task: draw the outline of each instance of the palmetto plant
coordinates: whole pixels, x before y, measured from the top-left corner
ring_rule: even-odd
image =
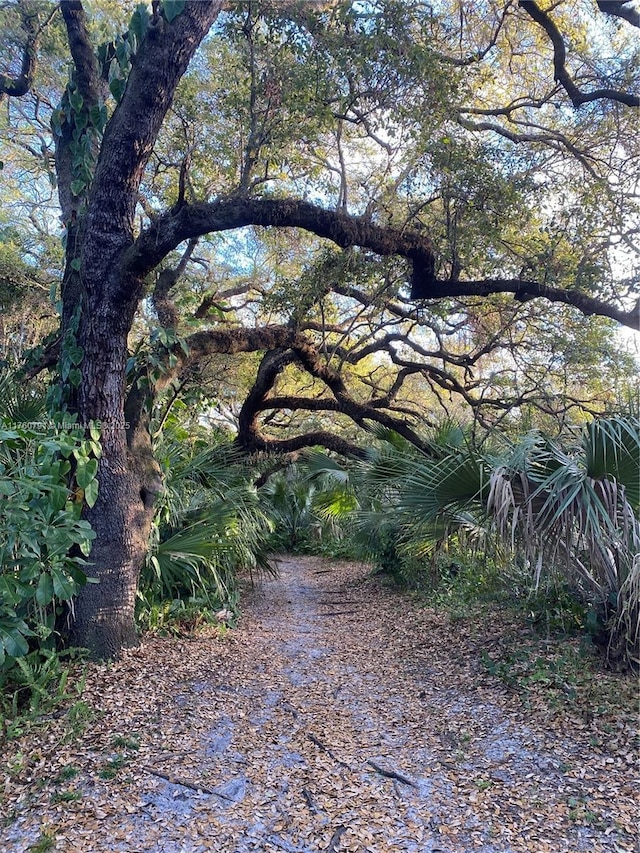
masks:
[[[353,478],[356,469],[345,467],[322,451],[310,449],[302,453],[297,463],[270,477],[261,491],[264,506],[274,523],[273,546],[279,549],[299,550],[304,548],[317,549],[318,545],[337,544],[343,537],[342,521],[350,517],[359,505],[355,494]]]
[[[407,448],[380,455],[369,463],[369,477],[384,496],[387,511],[394,514],[402,529],[406,543],[430,542],[455,530],[477,538],[497,537],[513,555],[520,554],[531,571],[531,582],[536,588],[543,579],[558,574],[597,612],[606,631],[609,661],[638,665],[640,561],[640,424],[636,418],[611,417],[595,420],[567,447],[535,433],[494,451],[481,451],[465,440],[435,442],[430,457]]]
[[[30,423],[43,421],[46,414],[46,403],[44,393],[32,385],[22,383],[17,375],[8,370],[0,371],[0,414],[5,425]]]
[[[270,570],[266,542],[273,525],[262,508],[246,467],[237,453],[227,445],[211,444],[211,438],[182,428],[176,419],[169,419],[158,448],[165,474],[164,490],[158,505],[150,551],[140,582],[140,597],[145,602],[189,597],[226,605],[232,601],[238,570]]]
[[[595,420],[588,425],[573,445],[566,449],[540,436],[533,436],[516,447],[503,463],[492,470],[487,509],[499,534],[523,551],[533,570],[533,584],[538,585],[544,572],[559,571],[568,583],[598,610],[607,627],[609,659],[638,664],[639,618],[640,522],[638,516],[640,505],[640,425],[637,419],[614,417]]]

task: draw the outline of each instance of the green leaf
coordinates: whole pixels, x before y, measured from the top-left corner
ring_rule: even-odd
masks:
[[[77,586],[75,582],[69,578],[65,572],[56,566],[51,566],[51,573],[53,584],[53,591],[56,597],[61,600],[70,600],[77,591]]]
[[[184,11],[185,5],[185,0],[164,0],[163,7],[165,16],[168,22],[171,22]]]
[[[92,479],[87,485],[84,491],[84,495],[85,501],[89,507],[93,507],[97,501],[98,493],[98,483],[97,479]]]
[[[122,70],[126,72],[130,64],[131,46],[127,39],[118,38],[116,42],[116,58]]]
[[[90,111],[89,116],[92,126],[100,133],[102,133],[106,125],[107,117],[107,110],[105,104],[95,104]]]
[[[82,109],[84,102],[82,95],[77,91],[69,94],[69,100],[72,108],[75,113],[79,113]]]
[[[43,606],[50,604],[53,598],[53,582],[51,576],[48,572],[43,572],[40,576],[35,595],[35,598],[38,605]]]
[[[69,371],[68,378],[69,382],[75,387],[79,387],[82,379],[82,373],[78,368],[74,368]]]
[[[100,459],[102,456],[102,448],[99,442],[93,441],[89,441],[89,448],[91,453],[96,459]]]
[[[95,480],[98,468],[98,461],[95,459],[90,459],[86,460],[82,459],[78,464],[75,476],[76,481],[79,487],[85,490],[85,495],[87,488],[92,481]]]
[[[84,357],[84,350],[81,346],[77,346],[70,350],[68,354],[69,358],[73,365],[78,366],[82,361]]]
[[[126,86],[126,82],[123,78],[116,77],[111,80],[109,84],[109,88],[113,96],[118,103],[120,102]]]
[[[84,112],[76,116],[74,132],[83,130],[87,126],[89,122],[89,116]]]
[[[75,179],[77,180],[72,181],[70,186],[72,194],[75,196],[79,196],[83,191],[86,187],[86,181],[79,179]]]
[[[71,268],[76,271],[80,271],[81,265],[81,259],[79,258],[74,258],[70,263]]]
[[[129,28],[131,32],[133,32],[139,43],[143,40],[148,28],[150,20],[150,14],[146,4],[142,3],[138,4],[132,16]]]
[[[4,619],[0,621],[0,649],[2,649],[4,660],[4,652],[11,657],[20,657],[28,653],[28,643],[24,636],[32,633],[21,619]]]

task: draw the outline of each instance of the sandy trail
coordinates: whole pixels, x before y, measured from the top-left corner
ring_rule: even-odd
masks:
[[[279,579],[265,579],[245,600],[240,626],[223,639],[149,640],[118,663],[92,669],[76,715],[88,719],[69,736],[69,716],[50,723],[43,742],[10,743],[13,772],[5,775],[6,824],[0,831],[0,850],[23,853],[45,836],[60,853],[185,853],[261,851],[295,853],[354,851],[377,853],[521,853],[633,853],[631,818],[634,793],[630,767],[593,746],[587,726],[569,728],[559,719],[526,714],[517,699],[483,676],[474,640],[445,616],[417,608],[405,598],[372,586],[363,567],[308,558],[281,558]]]

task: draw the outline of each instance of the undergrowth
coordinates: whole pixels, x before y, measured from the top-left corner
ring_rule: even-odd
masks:
[[[227,626],[234,623],[237,617],[236,594],[225,604],[209,596],[204,598],[194,597],[155,601],[147,599],[139,601],[137,609],[137,624],[142,633],[177,637],[190,636],[201,630],[214,627],[220,632],[224,632]]]
[[[390,544],[381,554],[373,571],[422,605],[445,614],[454,623],[464,624],[474,636],[479,652],[479,664],[482,672],[498,680],[527,706],[542,705],[550,711],[570,710],[588,722],[603,722],[613,716],[636,714],[637,708],[637,679],[631,674],[613,672],[605,668],[602,650],[597,643],[602,627],[597,616],[566,583],[560,581],[532,590],[527,575],[518,565],[510,564],[507,569],[486,555],[475,556],[461,555],[452,549],[419,560]]]

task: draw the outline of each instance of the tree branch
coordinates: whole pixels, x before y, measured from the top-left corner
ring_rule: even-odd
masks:
[[[66,28],[69,47],[73,59],[75,70],[74,79],[83,98],[87,109],[97,104],[100,98],[106,91],[106,84],[101,79],[96,55],[88,32],[86,15],[81,0],[64,0],[60,5]]]
[[[367,217],[353,216],[296,199],[265,199],[234,196],[207,203],[186,204],[176,216],[165,214],[152,223],[138,238],[124,259],[127,270],[137,276],[147,274],[173,249],[186,239],[214,232],[230,230],[253,225],[265,227],[288,227],[299,228],[330,240],[340,247],[361,246],[383,256],[398,254],[412,259],[421,266],[426,276],[433,276],[434,262],[433,246],[429,238],[423,234],[376,225]]]
[[[630,23],[635,27],[640,27],[640,9],[638,5],[630,0],[597,0],[597,4],[601,12],[609,15],[623,19]]]
[[[473,132],[493,132],[516,144],[527,143],[540,143],[557,150],[564,148],[575,157],[592,177],[598,178],[586,155],[582,152],[563,134],[550,130],[545,130],[540,133],[512,131],[502,125],[487,121],[473,122],[459,115],[458,122],[461,126]]]
[[[141,179],[163,121],[172,102],[176,88],[197,48],[220,12],[223,0],[201,0],[196,3],[187,3],[183,11],[169,23],[161,14],[153,18],[135,57],[123,96],[106,127],[93,182],[87,217],[86,255],[90,257],[95,252],[117,255],[132,242],[134,217]],[[116,302],[121,294],[111,292]]]
[[[444,54],[438,52],[434,52],[434,56],[442,63],[459,67],[467,67],[483,60],[496,44],[501,31],[504,25],[507,16],[515,0],[507,0],[507,2],[502,10],[495,24],[490,38],[486,46],[465,57],[455,57]]]
[[[437,281],[428,299],[447,297],[484,296],[500,293],[513,293],[516,299],[523,302],[535,298],[544,298],[552,302],[560,302],[576,308],[586,315],[598,315],[610,318],[632,329],[640,330],[640,299],[632,310],[625,311],[607,302],[587,295],[578,291],[554,287],[534,281],[528,281],[517,279],[486,279],[477,281]]]
[[[24,3],[20,1],[19,8],[22,19],[22,25],[27,34],[27,39],[23,49],[20,75],[14,78],[4,74],[0,74],[0,103],[5,95],[12,97],[21,97],[27,94],[32,87],[37,65],[37,39],[40,31],[36,28],[37,14],[26,10]]]
[[[520,0],[519,5],[529,16],[545,30],[553,46],[554,58],[554,78],[566,91],[573,105],[577,108],[587,103],[603,99],[615,101],[631,107],[640,107],[640,97],[635,94],[607,88],[598,89],[589,93],[582,92],[571,78],[566,66],[566,49],[563,37],[556,25],[545,11],[540,9],[535,0]]]
[[[180,322],[179,312],[170,296],[170,292],[177,283],[184,271],[197,245],[197,238],[190,240],[177,266],[162,270],[158,276],[151,299],[158,316],[159,322],[163,328],[177,330]]]
[[[412,299],[419,300],[470,295],[486,296],[492,293],[512,292],[520,299],[540,297],[571,305],[586,314],[597,314],[609,317],[631,328],[639,328],[638,310],[624,311],[604,301],[587,296],[577,291],[554,288],[538,282],[507,279],[488,279],[478,282],[437,280],[434,275],[435,258],[431,241],[428,236],[412,231],[404,231],[375,224],[365,217],[353,216],[294,199],[249,199],[235,196],[210,203],[186,204],[175,217],[165,213],[144,231],[126,254],[124,260],[127,270],[137,278],[146,275],[173,249],[186,239],[212,232],[224,231],[254,225],[266,227],[296,227],[330,240],[341,247],[360,246],[383,256],[396,254],[412,261]]]
[[[238,444],[246,452],[252,453],[257,452],[264,452],[278,454],[289,454],[310,447],[320,446],[346,457],[365,459],[367,454],[366,450],[334,434],[321,430],[301,434],[290,439],[272,439],[255,432],[250,445]]]

